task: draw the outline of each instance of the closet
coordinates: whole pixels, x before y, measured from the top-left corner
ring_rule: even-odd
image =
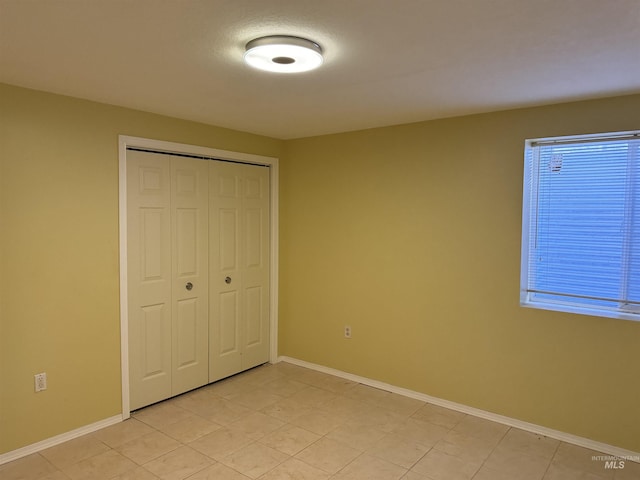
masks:
[[[269,167],[131,149],[127,151],[127,269],[128,287],[130,409],[134,410],[267,362],[269,358]]]

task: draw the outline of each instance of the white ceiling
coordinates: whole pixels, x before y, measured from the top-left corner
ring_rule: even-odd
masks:
[[[640,92],[640,0],[0,0],[0,82],[8,83],[285,139],[527,106]],[[253,70],[241,62],[245,43],[256,37],[277,34],[304,36],[320,44],[325,52],[325,63],[320,70],[287,76]]]

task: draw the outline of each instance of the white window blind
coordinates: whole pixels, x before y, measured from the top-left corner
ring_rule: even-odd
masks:
[[[521,303],[527,306],[640,320],[640,131],[597,136],[556,138],[526,142],[525,153],[525,176],[524,195]]]

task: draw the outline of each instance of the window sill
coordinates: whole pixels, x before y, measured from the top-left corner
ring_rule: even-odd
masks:
[[[640,313],[634,313],[602,309],[598,309],[583,307],[572,305],[525,301],[521,301],[520,304],[521,307],[543,310],[556,311],[576,314],[625,320],[640,322]]]

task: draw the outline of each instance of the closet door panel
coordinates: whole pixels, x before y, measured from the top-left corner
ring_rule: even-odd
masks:
[[[171,393],[171,261],[170,162],[168,158],[157,160],[149,153],[129,151],[127,157],[127,175],[128,283],[130,387],[130,405],[133,410],[168,397]]]
[[[269,263],[270,241],[269,231],[270,223],[270,210],[269,169],[261,166],[241,165],[243,183],[242,200],[242,250],[243,306],[243,370],[268,362],[270,346],[269,329],[270,267]]]
[[[208,317],[209,313],[208,302],[208,164],[206,160],[184,158],[171,156],[172,252],[172,396],[202,386],[208,382]]]
[[[210,288],[209,342],[210,346],[209,365],[209,381],[212,382],[237,373],[242,370],[241,336],[241,305],[240,301],[242,281],[240,268],[241,242],[241,191],[242,179],[238,173],[237,164],[212,161],[209,166],[210,198],[209,208]]]

